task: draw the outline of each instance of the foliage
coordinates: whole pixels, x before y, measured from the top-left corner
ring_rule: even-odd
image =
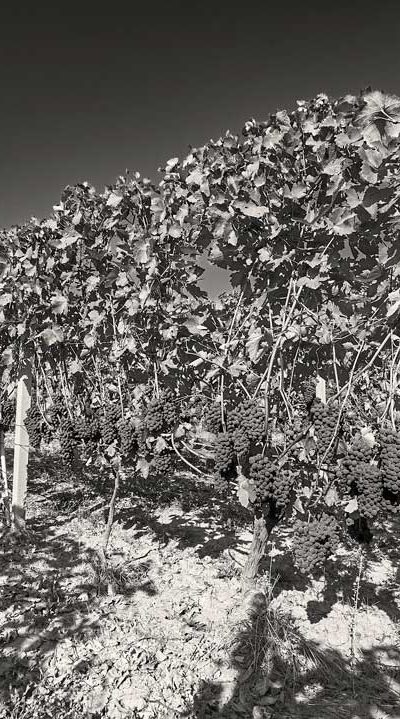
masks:
[[[34,355],[39,408],[44,416],[43,427],[52,426],[59,432],[65,462],[70,462],[80,442],[89,460],[111,461],[118,452],[128,455],[145,477],[152,471],[159,477],[170,471],[173,455],[205,474],[193,445],[199,440],[211,447],[215,456],[213,481],[221,489],[236,481],[241,502],[255,510],[260,501],[277,518],[293,510],[303,522],[307,513],[333,507],[355,518],[371,516],[372,507],[397,508],[397,454],[379,434],[387,418],[397,438],[400,298],[399,207],[400,100],[376,90],[332,100],[322,93],[309,102],[299,101],[295,112],[278,111],[265,122],[248,121],[239,137],[230,134],[191,151],[184,160],[169,159],[158,185],[129,173],[99,194],[87,182],[66,188],[51,218],[4,230],[0,236],[0,346],[4,384],[14,379],[23,353]],[[196,261],[200,254],[231,273],[232,291],[212,300],[197,284],[202,272]],[[343,479],[355,440],[375,447],[363,478]],[[324,378],[328,394],[326,406],[314,399],[316,376]]]

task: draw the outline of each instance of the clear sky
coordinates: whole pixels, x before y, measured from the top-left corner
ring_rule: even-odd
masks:
[[[127,168],[158,181],[157,168],[174,156],[186,156],[190,145],[197,147],[229,130],[238,134],[247,119],[263,119],[278,109],[295,109],[296,99],[309,99],[322,91],[334,97],[357,92],[368,85],[400,96],[400,1],[369,2],[269,0],[254,2],[180,0],[113,2],[39,2],[4,4],[0,16],[0,81],[1,99],[0,122],[0,227],[21,224],[32,216],[47,217],[65,185],[88,179],[100,192]]]

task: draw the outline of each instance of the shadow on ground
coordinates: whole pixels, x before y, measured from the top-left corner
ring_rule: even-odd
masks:
[[[82,545],[63,532],[60,519],[55,512],[51,518],[33,518],[27,521],[27,534],[17,536],[3,530],[0,534],[0,652],[2,659],[0,666],[0,705],[12,706],[14,692],[23,693],[26,687],[35,685],[41,677],[45,662],[54,652],[58,644],[68,638],[78,638],[98,632],[101,628],[101,614],[98,610],[100,595],[112,591],[129,597],[139,590],[151,594],[155,594],[154,586],[145,579],[150,566],[148,562],[136,565],[135,571],[128,574],[111,570],[111,563],[106,572],[95,551]]]
[[[322,650],[317,644],[305,639],[289,618],[269,610],[265,601],[260,601],[260,595],[256,595],[251,606],[248,622],[244,624],[236,639],[231,656],[231,664],[237,672],[237,680],[231,685],[221,682],[204,682],[197,693],[192,706],[184,715],[189,719],[242,719],[246,717],[254,719],[368,719],[387,718],[398,719],[400,708],[400,651],[395,646],[380,646],[371,651],[365,651],[353,666],[334,650]],[[383,665],[382,656],[388,664]]]

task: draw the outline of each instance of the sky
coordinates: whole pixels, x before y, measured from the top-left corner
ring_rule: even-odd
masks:
[[[389,0],[384,2],[304,1],[209,2],[166,0],[95,3],[49,3],[45,0],[35,3],[7,3],[2,10],[0,30],[0,228],[24,223],[32,216],[42,219],[50,214],[65,185],[87,180],[101,192],[128,168],[157,182],[161,179],[157,171],[169,158],[186,156],[191,148],[219,138],[228,129],[238,135],[247,119],[263,120],[278,109],[294,110],[298,99],[310,99],[321,91],[334,98],[349,93],[358,94],[366,85],[400,96],[400,2]]]

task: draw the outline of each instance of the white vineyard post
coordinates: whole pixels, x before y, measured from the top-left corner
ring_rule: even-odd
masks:
[[[316,391],[316,397],[321,400],[323,404],[326,404],[326,382],[322,377],[318,376],[317,378]]]
[[[16,409],[14,453],[13,479],[12,496],[12,509],[13,531],[23,531],[25,527],[26,502],[27,490],[27,475],[29,451],[29,438],[25,423],[26,414],[30,407],[31,403],[31,378],[32,372],[30,359],[24,358],[22,362],[18,379]]]
[[[7,472],[5,452],[4,431],[2,427],[0,430],[0,459],[1,467],[2,489],[3,489],[2,496],[3,503],[5,516],[6,525],[10,527],[11,521],[11,517],[9,496],[9,492]]]

